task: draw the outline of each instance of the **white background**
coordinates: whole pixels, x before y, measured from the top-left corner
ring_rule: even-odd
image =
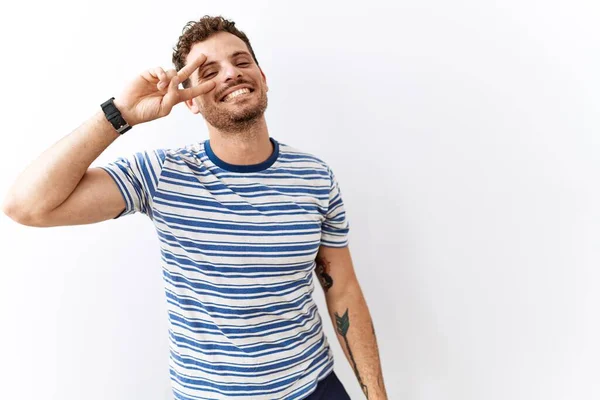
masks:
[[[28,163],[98,110],[102,101],[117,94],[136,73],[158,65],[171,69],[171,52],[185,22],[209,14],[230,17],[249,37],[270,85],[267,122],[273,138],[323,158],[333,167],[341,186],[351,226],[350,244],[357,273],[373,315],[390,399],[417,400],[600,399],[600,179],[600,7],[596,1],[472,0],[468,1],[346,2],[104,1],[89,2],[44,1],[3,5],[0,14],[1,62],[1,196]],[[40,229],[21,226],[1,215],[0,302],[0,398],[74,400],[169,399],[167,321],[157,239],[151,221],[139,214],[118,220],[85,226]],[[179,146],[208,138],[203,119],[179,105],[169,117],[133,129],[107,149],[93,166],[142,149]],[[362,396],[329,324],[325,326],[336,357],[336,371],[355,400]],[[322,294],[315,290],[320,311],[326,314]]]

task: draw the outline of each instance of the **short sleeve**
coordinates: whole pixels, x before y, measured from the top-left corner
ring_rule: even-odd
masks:
[[[152,200],[154,196],[164,161],[165,157],[165,151],[161,150],[148,151],[138,152],[128,157],[120,157],[114,161],[99,167],[107,172],[113,179],[117,185],[126,203],[126,207],[124,211],[115,218],[115,219],[138,212],[146,215],[152,219]]]
[[[349,222],[346,213],[339,184],[332,170],[328,168],[330,181],[329,200],[326,215],[321,227],[321,245],[332,247],[344,247],[348,245],[349,239]]]

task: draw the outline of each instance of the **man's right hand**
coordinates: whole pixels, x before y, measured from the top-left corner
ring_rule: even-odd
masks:
[[[119,96],[115,98],[114,103],[121,113],[126,122],[131,126],[139,124],[163,117],[169,114],[174,106],[179,103],[210,92],[216,85],[214,81],[210,80],[187,89],[180,89],[179,84],[189,78],[191,74],[206,62],[206,56],[203,54],[177,72],[174,68],[165,72],[161,66],[144,72],[130,83]]]
[[[44,152],[22,172],[8,192],[1,207],[4,213],[21,224],[42,227],[84,224],[94,223],[113,218],[125,209],[126,205],[124,198],[112,177],[100,168],[88,168],[91,164],[118,136],[113,127],[107,120],[103,112],[98,110],[95,115]],[[187,89],[179,89],[179,83],[190,77],[192,73],[206,62],[206,56],[201,55],[178,72],[171,70],[165,72],[161,67],[144,72],[126,87],[120,96],[115,98],[115,104],[129,125],[144,123],[168,115],[176,104],[210,92],[216,85],[214,81],[209,81]]]

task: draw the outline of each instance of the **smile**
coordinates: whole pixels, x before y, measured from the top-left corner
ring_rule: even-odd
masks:
[[[252,92],[250,89],[246,88],[241,88],[243,89],[239,89],[229,94],[225,97],[223,98],[222,102],[226,102],[230,101],[235,98],[243,95],[248,94]]]

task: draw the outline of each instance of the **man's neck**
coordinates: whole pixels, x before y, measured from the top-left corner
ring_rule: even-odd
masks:
[[[235,165],[251,165],[258,164],[268,159],[271,155],[273,151],[273,146],[269,139],[269,135],[265,119],[263,117],[245,131],[233,133],[220,131],[212,126],[208,125],[210,144],[211,149],[218,158],[227,163]]]

